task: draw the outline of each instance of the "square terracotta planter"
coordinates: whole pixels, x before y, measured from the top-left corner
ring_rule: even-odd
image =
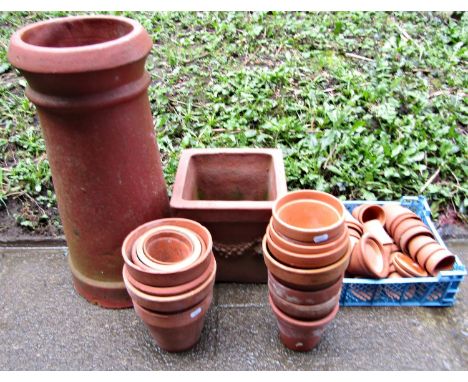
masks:
[[[199,222],[208,228],[213,238],[213,250],[218,266],[216,281],[243,282],[267,282],[267,271],[262,257],[261,242],[269,221],[274,201],[287,191],[282,152],[278,149],[189,149],[182,152],[173,189],[170,205],[173,216],[191,219]]]

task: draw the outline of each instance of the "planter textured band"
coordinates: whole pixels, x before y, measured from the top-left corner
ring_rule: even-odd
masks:
[[[169,212],[168,200],[147,92],[150,77],[143,67],[152,46],[151,38],[139,23],[128,18],[108,16],[80,16],[55,19],[26,26],[12,36],[8,54],[9,61],[19,69],[29,83],[25,94],[36,105],[45,141],[61,218],[69,250],[69,261],[76,289],[87,299],[105,307],[130,307],[131,303],[122,279],[123,260],[120,254],[121,244],[128,232],[147,221],[167,216]]]

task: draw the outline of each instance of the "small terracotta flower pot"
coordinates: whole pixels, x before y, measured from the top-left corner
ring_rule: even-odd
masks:
[[[137,314],[149,328],[151,334],[158,346],[167,351],[172,352],[179,352],[187,350],[191,348],[199,341],[203,327],[206,315],[212,301],[213,293],[210,293],[203,301],[189,309],[184,311],[172,314],[162,314],[153,312],[142,307],[134,302],[134,308]]]
[[[363,223],[364,228],[364,232],[368,232],[372,234],[382,245],[391,244],[395,243],[394,242],[394,241],[388,234],[385,230],[380,221],[376,219],[374,219]]]
[[[384,211],[386,216],[385,225],[387,232],[392,233],[392,226],[396,219],[400,218],[402,216],[409,216],[417,218],[416,214],[407,208],[402,206],[398,203],[390,203],[392,204],[387,204],[383,206]]]
[[[295,351],[308,351],[317,346],[325,329],[334,318],[339,310],[339,304],[325,317],[319,320],[311,321],[298,320],[290,317],[282,312],[273,302],[270,295],[269,297],[270,305],[276,317],[280,333],[280,338],[283,344],[288,348]]]
[[[402,253],[396,253],[393,259],[393,263],[397,269],[397,267],[404,270],[407,273],[414,277],[427,277],[428,275],[426,271],[415,262],[408,256]]]
[[[352,215],[362,224],[375,219],[379,221],[382,226],[384,225],[385,221],[385,212],[381,206],[373,204],[362,204],[362,205],[354,209]]]
[[[131,276],[128,272],[128,266],[124,263],[123,271],[123,275],[134,287],[147,294],[161,296],[171,296],[183,294],[195,289],[200,286],[203,282],[207,280],[212,272],[215,266],[215,259],[212,253],[210,256],[211,260],[209,265],[207,269],[198,277],[187,283],[176,286],[170,287],[157,287],[149,286],[139,282]]]
[[[283,283],[289,286],[304,290],[317,290],[325,288],[332,285],[341,277],[348,265],[350,254],[350,250],[338,261],[325,267],[314,269],[303,269],[291,267],[280,262],[273,257],[268,250],[267,241],[267,235],[265,235],[262,242],[262,246],[265,264],[270,272]]]
[[[330,299],[334,296],[340,293],[343,281],[343,274],[335,283],[328,287],[317,291],[306,291],[294,289],[287,286],[282,283],[269,272],[268,273],[268,285],[270,292],[274,292],[278,296],[284,300],[295,304],[308,305],[320,304]]]
[[[421,267],[426,268],[426,263],[430,256],[435,252],[440,250],[444,250],[445,248],[440,245],[439,243],[434,240],[434,242],[425,245],[418,251],[416,255],[416,259],[418,263]]]
[[[383,247],[379,241],[369,233],[365,233],[362,237],[358,244],[354,247],[349,265],[346,271],[352,275],[365,276],[375,278],[384,278],[388,276],[389,258],[385,255]]]
[[[392,236],[394,240],[400,247],[401,249],[400,241],[401,243],[401,236],[411,228],[419,226],[425,226],[423,222],[419,219],[414,218],[411,218],[404,220],[400,223],[398,225],[395,229]]]
[[[424,235],[419,235],[410,239],[408,245],[408,252],[410,256],[411,256],[413,260],[416,260],[416,256],[420,249],[422,249],[425,245],[436,242],[432,237]]]
[[[200,285],[196,288],[182,294],[169,296],[161,296],[144,293],[131,284],[125,276],[125,272],[123,275],[125,285],[130,296],[133,302],[148,310],[165,313],[171,313],[186,310],[202,301],[208,294],[212,294],[216,273],[216,263],[209,277]]]
[[[312,242],[318,244],[334,240],[341,235],[345,227],[344,220],[345,207],[341,201],[333,196],[324,192],[309,190],[301,190],[288,193],[281,197],[274,203],[272,211],[273,223],[274,229],[279,233],[289,238],[300,241],[307,242]],[[294,201],[290,207],[287,206]]]
[[[348,236],[345,240],[334,248],[326,252],[318,254],[305,254],[288,251],[275,244],[270,235],[271,231],[268,226],[266,235],[268,248],[272,255],[280,262],[292,267],[308,269],[313,269],[327,266],[336,262],[347,253],[350,244]]]
[[[202,249],[200,240],[195,233],[182,227],[172,226],[161,226],[152,229],[146,232],[136,240],[134,247],[138,259],[147,267],[164,272],[175,272],[191,265],[200,256]],[[135,260],[133,255],[131,259]]]
[[[201,275],[207,268],[211,260],[210,256],[212,249],[212,239],[208,230],[197,222],[188,219],[176,218],[169,218],[152,221],[142,225],[128,234],[122,246],[122,254],[124,261],[128,268],[128,272],[133,278],[146,285],[160,287],[167,287],[180,285],[192,281]],[[165,225],[175,225],[189,229],[198,235],[202,244],[202,253],[198,259],[192,264],[186,268],[175,272],[162,272],[150,269],[143,268],[139,266],[132,261],[132,251],[134,251],[134,245],[139,236],[152,228]]]
[[[452,270],[455,262],[455,256],[447,250],[442,250],[436,252],[432,254],[426,262],[425,266],[428,272],[433,276],[437,276],[440,271],[445,271]]]
[[[275,294],[273,290],[270,290],[270,296],[274,304],[284,313],[293,318],[301,320],[318,320],[328,315],[339,303],[340,293],[337,294],[326,301],[318,304],[305,304],[305,305],[289,302],[281,298]]]
[[[321,244],[315,244],[306,242],[302,242],[292,239],[287,238],[276,232],[272,224],[272,218],[268,227],[267,228],[267,232],[269,235],[271,240],[279,247],[285,250],[299,254],[316,255],[320,255],[324,253],[329,252],[335,249],[342,244],[348,240],[349,230],[347,229],[343,230],[342,235],[335,240]]]
[[[434,238],[434,236],[430,230],[430,229],[424,226],[417,226],[409,229],[401,235],[401,237],[399,243],[401,249],[403,253],[408,254],[409,252],[408,245],[411,239],[418,236],[427,236],[433,238]]]

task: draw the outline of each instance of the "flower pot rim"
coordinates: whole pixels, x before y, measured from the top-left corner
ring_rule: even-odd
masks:
[[[136,288],[147,294],[155,294],[161,296],[169,296],[178,295],[186,292],[198,287],[202,283],[208,278],[212,271],[215,262],[215,258],[213,254],[211,254],[210,257],[211,258],[209,266],[206,269],[200,276],[184,284],[174,286],[166,287],[157,287],[145,284],[137,280],[128,272],[128,267],[125,263],[123,267],[123,272],[127,278],[130,283]]]
[[[288,257],[291,260],[297,262],[308,262],[308,260],[311,262],[319,262],[330,258],[337,259],[327,265],[332,264],[338,261],[341,257],[345,256],[347,251],[350,244],[349,238],[343,241],[329,251],[315,254],[303,254],[290,251],[285,249],[274,242],[271,237],[269,226],[268,226],[266,234],[267,238],[267,246],[273,246],[274,250],[278,252],[283,252],[282,256]],[[310,265],[304,268],[323,268],[323,266],[315,267],[317,266],[311,267]],[[293,267],[297,267],[305,269],[296,265]]]
[[[142,263],[149,267],[162,272],[175,272],[191,265],[199,258],[202,252],[202,246],[200,240],[194,232],[188,229],[171,225],[165,225],[163,226],[155,227],[145,232],[135,240],[136,251],[138,257]],[[162,234],[166,232],[173,232],[180,233],[192,243],[192,249],[190,254],[186,258],[179,262],[171,263],[163,263],[152,260],[146,253],[144,249],[146,243],[154,234]]]
[[[211,292],[203,299],[198,303],[191,307],[181,311],[171,313],[157,312],[151,310],[144,307],[139,304],[134,302],[134,307],[137,314],[147,326],[155,326],[157,325],[166,328],[182,327],[193,320],[202,318],[208,311],[213,299],[213,293]],[[143,319],[140,315],[142,312],[149,320]],[[155,319],[159,322],[157,324],[153,323]],[[199,312],[195,316],[194,315],[195,312]],[[177,326],[173,324],[177,322]],[[179,319],[173,319],[177,317]]]
[[[269,297],[268,295],[270,305],[274,313],[285,322],[290,325],[298,326],[304,328],[317,328],[327,324],[333,320],[337,313],[339,309],[339,301],[336,305],[331,312],[324,317],[318,320],[300,320],[292,317],[286,314],[279,309],[274,303],[269,293]]]
[[[275,221],[290,230],[296,231],[302,234],[319,235],[324,234],[322,233],[335,230],[345,223],[345,210],[346,208],[340,200],[331,194],[325,192],[314,190],[298,190],[289,192],[288,193],[277,198],[277,199],[273,205],[272,214]],[[290,202],[302,199],[308,199],[316,200],[313,196],[318,194],[333,201],[333,204],[328,203],[337,213],[338,217],[338,221],[337,221],[331,225],[312,229],[301,228],[293,226],[283,221],[279,216],[279,209]],[[335,203],[339,208],[338,210],[335,206]],[[307,195],[312,197],[308,198]]]
[[[274,236],[281,244],[281,245],[274,243],[282,249],[285,242],[286,244],[292,248],[298,249],[301,251],[305,251],[301,253],[304,254],[309,252],[312,248],[314,256],[318,256],[322,255],[325,249],[330,250],[330,248],[335,248],[337,243],[340,244],[347,239],[345,238],[349,232],[349,228],[346,227],[343,232],[336,240],[332,241],[328,241],[323,244],[315,244],[311,243],[307,245],[298,244],[298,241],[291,239],[286,239],[280,234],[274,230],[273,223],[273,218],[271,218],[268,226],[267,227],[267,233],[272,237]],[[294,252],[295,254],[300,252]],[[287,250],[291,252],[293,251]]]
[[[424,268],[422,267],[409,256],[404,254],[400,252],[395,255],[393,263],[401,269],[415,277],[426,277],[429,275],[428,274]],[[408,267],[406,261],[406,257],[411,262],[409,266]]]
[[[327,266],[319,268],[311,269],[304,269],[292,267],[284,264],[275,259],[270,253],[267,246],[267,235],[265,234],[262,240],[262,248],[264,252],[270,261],[276,266],[286,272],[298,274],[304,276],[310,276],[315,274],[319,274],[326,273],[331,270],[338,268],[349,259],[350,253],[349,248],[344,256],[343,256],[337,261]]]
[[[209,286],[212,282],[213,284],[215,278],[217,269],[216,262],[214,262],[214,266],[208,278],[201,284],[195,288],[183,293],[175,295],[166,296],[162,296],[152,295],[141,291],[133,285],[131,283],[127,278],[125,273],[123,273],[123,278],[127,289],[130,289],[133,294],[137,295],[140,299],[146,300],[150,302],[163,303],[171,303],[178,302],[187,298],[189,298],[199,293]]]
[[[410,242],[414,237],[421,236],[427,236],[433,239],[434,239],[434,235],[433,234],[428,227],[419,225],[411,227],[405,232],[401,235],[399,245],[403,253],[409,253],[409,249],[408,247]]]
[[[24,71],[39,73],[51,73],[58,74],[87,72],[111,69],[137,61],[147,56],[152,47],[152,40],[143,27],[135,20],[123,16],[101,15],[85,15],[83,16],[70,16],[41,21],[27,25],[19,29],[12,35],[8,52],[8,58],[12,65]],[[25,41],[25,35],[32,32],[36,29],[76,22],[85,22],[89,20],[110,20],[131,26],[131,30],[119,37],[102,42],[78,46],[62,47],[49,47],[32,44]]]
[[[358,243],[364,265],[370,273],[374,274],[376,277],[385,278],[388,274],[388,260],[385,255],[383,246],[377,238],[373,234],[366,232],[361,238],[361,239]],[[368,253],[365,249],[365,245],[370,241],[371,241],[376,245],[382,256],[383,263],[382,270],[375,272],[375,270],[372,266]]]
[[[124,240],[121,250],[121,253],[125,263],[129,266],[129,273],[132,269],[136,272],[146,274],[147,277],[158,276],[164,277],[166,280],[172,276],[179,276],[180,272],[188,273],[186,272],[193,273],[190,271],[196,267],[201,268],[197,278],[206,269],[201,265],[207,262],[206,266],[209,266],[210,256],[212,249],[213,243],[211,235],[205,227],[199,223],[193,220],[181,218],[164,218],[162,219],[154,220],[141,225],[129,233]],[[196,261],[187,268],[177,271],[178,272],[164,273],[158,272],[154,270],[141,268],[135,264],[133,262],[127,251],[132,251],[135,236],[141,231],[149,229],[156,224],[160,225],[169,224],[177,224],[178,221],[189,225],[196,226],[204,233],[207,239],[205,250]],[[159,282],[151,286],[161,286]],[[204,241],[204,238],[199,234],[200,239]]]

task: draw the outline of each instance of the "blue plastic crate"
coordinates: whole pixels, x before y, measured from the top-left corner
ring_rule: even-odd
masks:
[[[429,306],[444,307],[453,305],[461,282],[467,273],[465,267],[457,256],[453,271],[441,271],[437,277],[386,279],[381,280],[358,278],[344,278],[340,302],[340,306]],[[436,239],[442,246],[446,247],[438,233],[431,219],[430,209],[425,197],[421,196],[417,197],[403,196],[400,201],[401,205],[415,212],[432,231]],[[345,206],[351,212],[356,207],[362,204],[374,204],[383,205],[395,202],[367,201],[345,201]]]

